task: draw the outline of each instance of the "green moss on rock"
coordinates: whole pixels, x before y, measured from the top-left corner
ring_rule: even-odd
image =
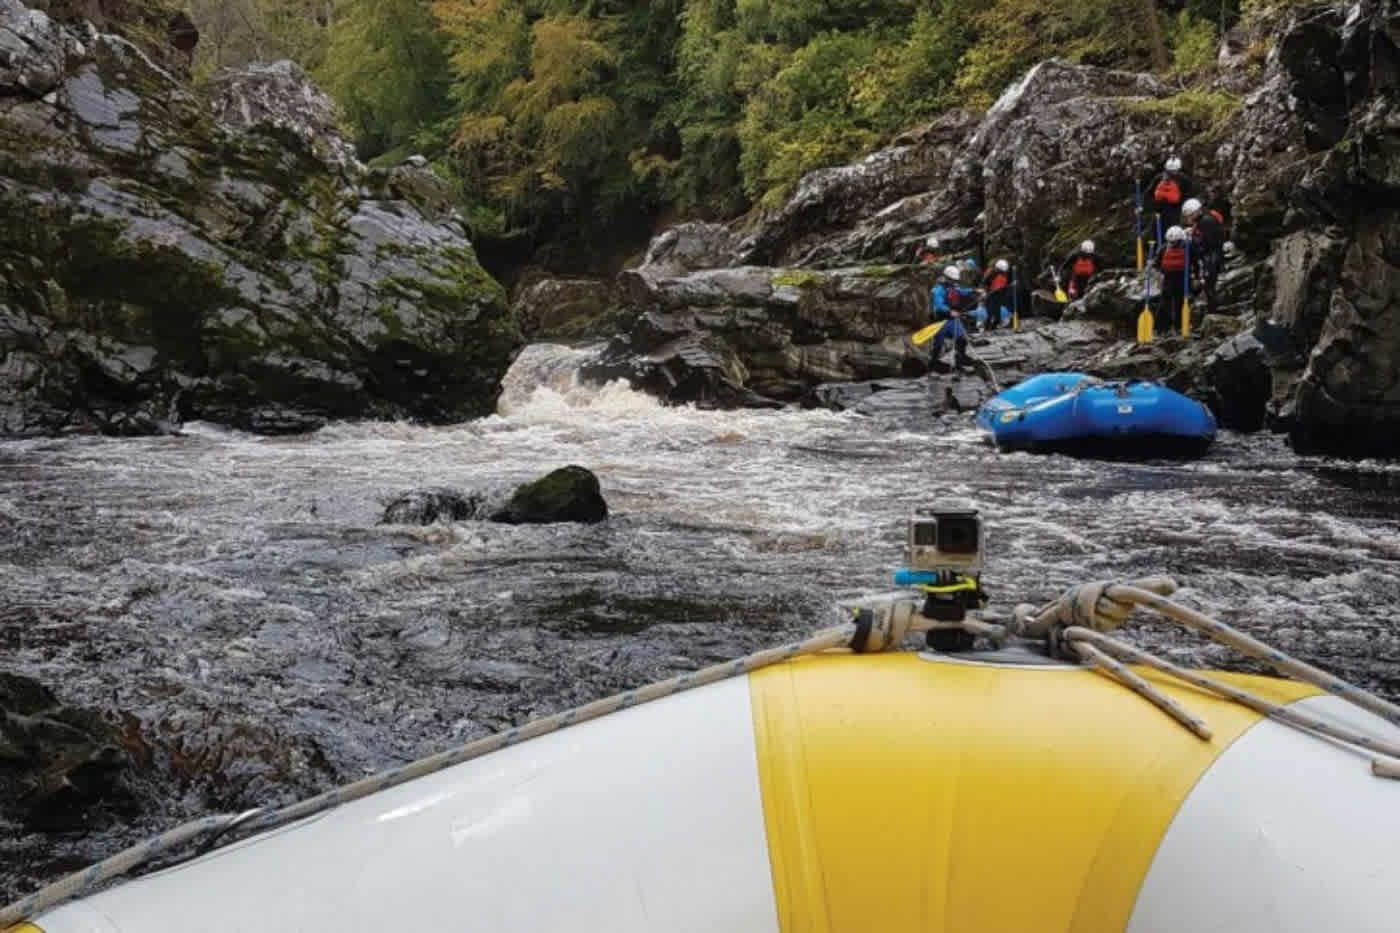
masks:
[[[602,496],[599,481],[592,472],[580,466],[571,465],[554,471],[539,479],[518,487],[507,506],[491,517],[493,521],[515,524],[572,522],[597,523],[608,518],[608,508]]]

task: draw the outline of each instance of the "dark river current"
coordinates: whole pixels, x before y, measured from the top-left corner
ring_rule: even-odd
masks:
[[[183,436],[128,440],[91,437],[0,443],[0,669],[40,678],[70,703],[121,712],[147,800],[140,815],[83,834],[39,836],[0,822],[0,903],[156,830],[204,813],[287,801],[583,701],[731,657],[834,622],[835,600],[891,588],[911,507],[971,502],[988,522],[989,559],[983,582],[996,605],[1043,601],[1077,581],[1168,573],[1182,585],[1179,598],[1393,698],[1400,695],[1400,465],[1300,459],[1277,437],[1222,434],[1208,458],[1186,464],[1128,464],[993,453],[966,419],[935,421],[914,411],[875,418],[825,412],[706,412],[663,406],[618,384],[600,389],[572,385],[574,351],[535,346],[512,369],[497,417],[435,429],[388,423],[337,425],[303,438],[263,438],[195,424]],[[385,501],[414,487],[498,488],[573,462],[598,474],[613,517],[602,526],[378,525]],[[1143,619],[1130,623],[1134,638],[1196,663],[1241,667],[1229,652]]]

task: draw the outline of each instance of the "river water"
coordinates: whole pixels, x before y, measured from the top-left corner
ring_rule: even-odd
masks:
[[[137,758],[142,812],[76,835],[42,836],[0,824],[0,902],[158,828],[207,812],[286,801],[561,708],[730,657],[833,622],[835,600],[891,588],[906,513],[915,505],[974,503],[989,525],[985,585],[996,605],[1043,601],[1077,581],[1168,573],[1186,601],[1389,696],[1400,696],[1400,465],[1300,459],[1278,437],[1223,435],[1207,459],[1185,464],[1126,464],[993,453],[965,419],[937,421],[912,411],[873,418],[819,411],[710,412],[665,407],[622,386],[574,386],[575,350],[535,346],[511,370],[498,416],[453,427],[363,424],[332,426],[310,436],[270,439],[194,424],[181,436],[139,439],[79,437],[0,444],[0,668],[39,678],[71,703],[124,712],[123,727]],[[613,516],[599,526],[378,525],[384,504],[396,493],[432,485],[481,490],[515,484],[572,462],[597,472]],[[1227,652],[1157,625],[1135,622],[1133,637],[1191,661],[1239,667]]]

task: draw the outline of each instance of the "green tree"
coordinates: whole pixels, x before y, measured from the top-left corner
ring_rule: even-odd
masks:
[[[433,8],[451,44],[452,94],[458,111],[452,141],[457,169],[470,196],[480,203],[475,215],[505,233],[533,235],[546,228],[577,238],[656,210],[660,187],[670,166],[665,138],[672,127],[658,115],[671,92],[670,65],[676,37],[674,0],[597,0],[575,4],[562,0],[437,0]]]
[[[325,61],[317,75],[342,108],[354,131],[362,156],[371,158],[415,145],[423,132],[442,121],[449,111],[449,75],[446,48],[427,0],[337,0]]]

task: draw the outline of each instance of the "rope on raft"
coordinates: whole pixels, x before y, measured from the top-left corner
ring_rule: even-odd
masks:
[[[177,826],[64,878],[0,910],[0,930],[79,897],[159,856],[203,840],[205,851],[223,839],[285,825],[537,737],[632,707],[801,657],[840,648],[865,654],[899,649],[909,635],[953,628],[1003,644],[1012,636],[1047,643],[1052,653],[1070,654],[1152,702],[1202,740],[1211,740],[1209,724],[1119,661],[1122,657],[1246,706],[1278,722],[1355,746],[1375,755],[1371,772],[1378,777],[1400,779],[1400,745],[1275,703],[1167,661],[1109,636],[1140,606],[1266,662],[1285,675],[1312,684],[1399,725],[1400,707],[1168,598],[1177,585],[1164,577],[1125,583],[1099,582],[1077,585],[1044,607],[1017,606],[1009,626],[971,617],[959,622],[939,622],[921,615],[919,599],[901,599],[877,610],[855,610],[850,622],[817,631],[807,638],[624,692],[495,734],[278,809],[209,816]]]

